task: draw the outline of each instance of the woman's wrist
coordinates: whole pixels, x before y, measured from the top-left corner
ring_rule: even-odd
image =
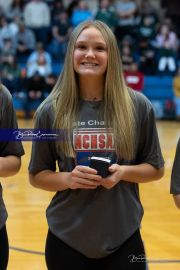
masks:
[[[120,169],[119,167],[120,171],[121,179],[119,180],[125,180],[126,178],[126,177],[128,170],[128,166],[122,165],[123,166],[119,165]]]

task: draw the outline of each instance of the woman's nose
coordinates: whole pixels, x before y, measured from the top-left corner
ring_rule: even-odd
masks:
[[[95,58],[95,55],[92,49],[89,49],[87,52],[85,57],[88,58]]]

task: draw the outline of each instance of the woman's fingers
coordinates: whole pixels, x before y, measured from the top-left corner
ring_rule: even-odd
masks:
[[[71,189],[84,188],[88,189],[89,188],[95,188],[101,184],[96,181],[91,180],[77,177],[73,177],[71,182],[70,187]]]
[[[101,181],[102,177],[98,175],[97,176],[97,171],[89,167],[83,166],[78,166],[75,168],[76,169],[72,171],[72,177],[77,177],[87,179],[91,179],[97,181]],[[81,168],[76,168],[79,167]]]
[[[97,176],[97,171],[89,167],[85,166],[76,166],[74,170],[71,172],[69,182],[69,187],[72,189],[82,188],[89,189],[93,189],[100,185],[100,184],[102,177],[98,175]]]
[[[100,184],[100,182],[94,180],[86,179],[77,177],[73,179],[76,183],[80,184],[89,185],[99,186]]]
[[[97,174],[97,170],[94,169],[87,166],[79,165],[75,167],[77,168],[76,169],[79,171],[92,174]]]

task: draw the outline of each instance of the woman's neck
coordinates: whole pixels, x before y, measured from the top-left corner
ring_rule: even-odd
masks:
[[[104,78],[100,80],[99,79],[93,79],[90,77],[88,78],[79,78],[79,83],[80,97],[86,100],[92,101],[96,101],[101,100],[103,99],[104,91]]]

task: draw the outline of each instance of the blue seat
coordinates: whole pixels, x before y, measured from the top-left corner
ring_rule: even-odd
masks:
[[[13,98],[13,103],[16,110],[23,110],[22,102],[18,99],[14,97]]]
[[[160,77],[158,76],[146,76],[145,79],[145,87],[143,92],[147,97],[148,99],[152,100],[156,100],[160,99],[161,100],[172,99],[174,95],[172,90],[173,78],[169,76]]]
[[[54,64],[56,63],[52,64],[52,70],[53,74],[58,75],[60,74],[63,68],[63,64]]]

